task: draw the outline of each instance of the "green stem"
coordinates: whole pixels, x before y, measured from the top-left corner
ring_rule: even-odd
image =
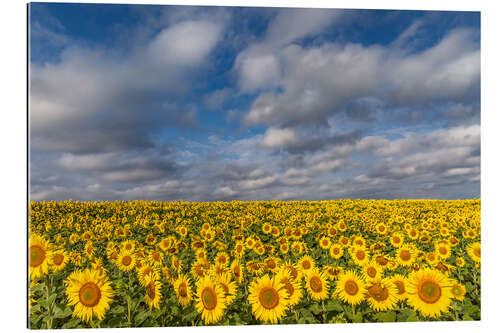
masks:
[[[46,298],[47,302],[48,302],[51,294],[52,288],[52,277],[49,278],[47,275],[46,280]],[[52,329],[52,312],[53,302],[49,303],[48,304],[47,312],[48,311],[47,329]]]
[[[128,312],[127,321],[128,327],[131,327],[131,299],[130,295],[131,291],[131,275],[129,270],[128,276],[128,280],[127,297],[127,306]]]

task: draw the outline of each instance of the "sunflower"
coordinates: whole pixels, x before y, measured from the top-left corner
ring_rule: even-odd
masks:
[[[319,244],[322,249],[327,250],[329,249],[332,244],[330,238],[324,236],[319,240]]]
[[[466,287],[455,280],[452,280],[451,289],[452,297],[460,301],[462,301],[464,298],[466,291]]]
[[[456,265],[460,267],[463,267],[465,265],[465,261],[463,257],[457,257],[456,260]]]
[[[224,252],[218,252],[214,260],[215,265],[219,265],[223,266],[227,268],[229,265],[230,260],[228,255]]]
[[[147,286],[146,276],[154,272],[154,273],[158,274],[157,269],[157,268],[153,266],[146,264],[148,265],[143,265],[143,266],[137,269],[137,275],[140,286],[141,285],[145,287]]]
[[[182,271],[182,263],[176,256],[172,256],[171,259],[171,267],[175,272],[180,273],[178,272]]]
[[[388,227],[383,223],[378,223],[375,227],[376,231],[378,234],[378,235],[382,236],[386,235],[389,231]]]
[[[271,225],[267,222],[265,222],[262,226],[262,231],[264,234],[268,234],[271,233]]]
[[[332,245],[331,246],[329,250],[330,254],[330,256],[335,259],[340,259],[344,254],[344,250],[342,246],[336,243]]]
[[[178,300],[180,304],[184,307],[186,307],[190,302],[192,298],[192,293],[190,284],[190,280],[188,276],[184,274],[179,274],[178,278],[174,281],[173,286],[174,289]]]
[[[403,245],[397,250],[396,257],[397,262],[401,265],[406,267],[410,267],[414,261],[415,259],[413,248],[408,245]]]
[[[254,248],[256,242],[255,241],[252,237],[248,237],[245,242],[245,247],[248,249],[253,249],[253,246]]]
[[[104,319],[105,312],[109,309],[109,305],[115,292],[111,289],[111,283],[106,275],[96,270],[87,269],[83,271],[79,270],[74,272],[65,280],[68,305],[74,306],[73,315],[79,317],[82,321],[89,322],[94,315],[100,320]]]
[[[64,269],[67,264],[69,261],[69,257],[67,253],[63,250],[61,249],[62,250],[57,250],[53,251],[50,257],[50,267],[54,272],[58,272]]]
[[[245,252],[245,244],[242,242],[237,242],[235,245],[233,252],[234,252],[235,256],[239,258],[243,257],[243,256]]]
[[[299,260],[298,265],[299,271],[304,275],[308,272],[312,270],[315,266],[315,264],[314,260],[311,256],[307,255],[305,255]]]
[[[261,263],[255,260],[251,260],[246,263],[246,267],[248,271],[250,274],[259,275],[263,273],[264,269],[264,265]]]
[[[223,317],[226,306],[224,292],[221,286],[212,281],[210,277],[207,274],[196,283],[197,290],[196,293],[196,301],[195,306],[198,312],[206,324],[216,323]]]
[[[320,273],[316,267],[307,272],[305,277],[306,287],[307,290],[312,299],[319,301],[328,298],[329,289],[328,282],[328,278],[324,272]]]
[[[238,260],[234,260],[231,265],[230,267],[230,271],[234,280],[238,283],[241,283],[243,280],[243,269],[242,265]]]
[[[350,248],[350,253],[352,258],[356,265],[360,266],[364,266],[369,260],[369,252],[362,247],[360,247],[355,246]]]
[[[390,237],[389,240],[393,247],[398,248],[403,244],[404,239],[404,235],[398,232],[397,233],[393,233]]]
[[[479,242],[475,242],[473,243],[468,245],[466,249],[467,252],[471,259],[476,263],[480,263],[481,261],[481,245]]]
[[[163,253],[157,250],[151,250],[148,256],[148,262],[152,264],[155,267],[161,267],[163,262]]]
[[[125,250],[126,251],[133,252],[135,249],[135,242],[131,240],[126,240],[121,243],[121,249]]]
[[[226,307],[227,306],[229,306],[233,301],[236,297],[237,291],[237,286],[235,281],[231,281],[231,274],[229,273],[225,273],[221,274],[217,274],[215,279],[217,283],[221,286],[224,292],[225,296]]]
[[[134,255],[134,254],[131,253],[126,251],[122,251],[118,256],[116,263],[117,264],[119,269],[125,272],[131,271],[135,266],[136,259]]]
[[[408,237],[412,240],[417,240],[419,236],[419,231],[414,228],[412,228],[407,231]]]
[[[161,289],[161,283],[158,279],[158,275],[154,271],[145,276],[146,286],[146,290],[145,299],[146,303],[150,308],[150,309],[154,308],[158,309],[162,298]]]
[[[449,311],[450,302],[453,295],[450,289],[451,283],[449,279],[443,274],[438,271],[430,269],[425,269],[414,272],[412,272],[408,278],[407,293],[408,291],[408,304],[420,312],[423,317],[439,317],[443,311],[445,313]]]
[[[439,258],[436,252],[428,252],[425,257],[425,261],[432,267],[433,267],[439,262]]]
[[[210,269],[211,265],[210,263],[207,259],[201,258],[194,263],[193,264],[191,268],[191,275],[196,279],[198,279],[204,277]]]
[[[451,249],[449,245],[443,244],[436,244],[435,246],[435,250],[438,257],[444,260],[445,259],[449,258],[451,255]]]
[[[265,268],[269,271],[273,273],[275,273],[279,270],[280,260],[279,258],[275,257],[269,257],[264,260]]]
[[[407,298],[407,293],[406,288],[407,282],[407,278],[400,274],[395,274],[390,278],[392,283],[396,286],[397,290],[396,293],[396,297],[401,301]]]
[[[364,281],[360,278],[356,272],[352,270],[348,270],[339,276],[334,294],[343,301],[344,301],[352,305],[356,305],[360,303],[364,300],[364,295],[366,291]]]
[[[51,244],[41,236],[36,234],[31,234],[29,241],[29,270],[31,279],[37,279],[43,276],[49,272],[49,268],[50,262],[49,260],[51,253],[49,249]]]
[[[288,294],[287,290],[282,283],[281,283],[274,278],[271,279],[267,274],[259,278],[255,278],[250,285],[248,291],[249,291],[248,300],[252,307],[252,313],[256,319],[275,324],[285,315],[288,303]]]
[[[365,280],[365,281],[369,282],[373,280],[376,280],[381,278],[383,274],[383,268],[379,265],[373,260],[372,260],[366,264],[362,269],[363,276]]]
[[[336,280],[340,274],[342,274],[344,270],[343,269],[341,266],[324,266],[322,271],[326,273],[326,275],[330,281]]]
[[[398,301],[397,292],[398,290],[396,286],[392,283],[390,278],[386,278],[382,279],[374,280],[366,287],[366,297],[367,301],[372,309],[376,311],[381,311],[390,310],[394,308]]]
[[[288,294],[288,306],[291,307],[299,303],[303,296],[302,289],[300,283],[292,278],[290,270],[286,267],[282,267],[276,275],[275,280],[278,282],[283,284]]]
[[[289,275],[290,277],[293,281],[297,281],[298,280],[300,276],[300,272],[298,268],[297,264],[294,264],[290,261],[288,261],[282,264],[282,268],[286,269],[289,271]]]

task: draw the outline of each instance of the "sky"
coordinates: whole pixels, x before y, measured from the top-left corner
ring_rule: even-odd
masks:
[[[31,3],[29,9],[29,164],[31,200],[183,200],[190,201],[380,199],[422,198],[437,199],[480,198],[480,12],[316,9]]]

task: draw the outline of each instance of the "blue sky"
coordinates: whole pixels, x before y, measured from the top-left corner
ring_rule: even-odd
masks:
[[[31,3],[29,12],[30,54],[30,192],[31,200],[177,200],[202,201],[225,200],[322,200],[344,198],[421,198],[458,199],[480,197],[480,13],[474,12],[411,11],[172,6]]]

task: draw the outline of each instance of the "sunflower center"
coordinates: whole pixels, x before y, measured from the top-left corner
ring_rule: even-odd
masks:
[[[440,299],[441,295],[441,287],[436,283],[432,281],[426,281],[421,284],[419,289],[418,290],[418,294],[420,298],[421,299],[425,302],[431,304],[435,303],[436,302]]]
[[[323,287],[321,279],[317,276],[313,276],[310,280],[310,284],[311,288],[313,291],[318,293],[322,291],[323,289]]]
[[[360,250],[359,249],[356,253],[356,258],[359,260],[363,260],[365,259],[365,255],[364,251]]]
[[[400,253],[399,257],[404,261],[406,261],[410,260],[411,256],[410,252],[407,250],[402,250]]]
[[[64,256],[62,254],[58,253],[56,253],[53,258],[53,262],[55,265],[59,265],[63,262],[64,258]]]
[[[355,281],[351,280],[349,280],[345,282],[344,287],[346,293],[352,296],[357,294],[359,289],[358,285]]]
[[[374,278],[376,276],[377,272],[377,270],[373,267],[368,267],[367,271],[367,275],[372,278]]]
[[[128,242],[125,246],[126,251],[127,250],[131,250],[132,249],[132,245],[129,243]]]
[[[148,285],[147,290],[147,294],[150,299],[154,299],[156,294],[155,289],[155,285],[154,281],[151,281]]]
[[[41,246],[37,245],[32,245],[30,248],[30,266],[32,267],[36,267],[42,264],[44,261],[46,257],[46,252]]]
[[[340,253],[340,249],[336,247],[333,249],[333,253],[336,255],[338,255]]]
[[[400,242],[400,238],[398,236],[394,236],[393,238],[393,242],[395,243],[399,243]]]
[[[79,295],[79,299],[82,304],[87,307],[92,307],[96,306],[101,298],[101,291],[98,285],[97,285],[93,282],[87,282],[80,288]]]
[[[260,291],[259,296],[259,300],[261,305],[266,309],[273,309],[278,305],[279,301],[279,295],[277,291],[274,288],[270,287],[265,287]]]
[[[201,295],[201,299],[205,309],[209,310],[210,311],[216,308],[217,304],[217,295],[214,290],[210,287],[206,287],[202,292]]]
[[[187,288],[185,283],[183,281],[179,286],[178,291],[180,296],[183,297],[187,297]]]
[[[398,295],[402,295],[405,291],[405,287],[403,282],[401,281],[394,281],[394,283],[398,289],[397,295],[398,293]]]
[[[152,255],[153,260],[158,262],[159,260],[160,262],[160,254],[157,252],[153,252]]]
[[[379,282],[370,287],[368,290],[369,295],[377,301],[381,302],[387,299],[389,295],[388,290],[388,289],[381,286]]]
[[[477,247],[478,248],[475,248],[473,252],[475,256],[480,257],[481,255],[481,249]]]
[[[381,265],[383,266],[387,265],[388,261],[388,259],[387,259],[383,256],[377,256],[376,258],[376,262]]]
[[[122,259],[122,264],[125,266],[129,266],[131,264],[132,260],[131,256],[127,255],[128,256],[124,256]]]
[[[290,270],[290,274],[293,280],[296,280],[298,276],[298,272],[296,268],[292,266],[288,266],[289,270]]]
[[[459,287],[455,286],[454,286],[451,291],[452,291],[453,294],[457,296],[459,296],[461,293],[461,291]]]
[[[285,281],[284,282],[285,288],[287,291],[289,296],[293,295],[295,289],[291,283],[287,280]]]
[[[310,269],[311,267],[311,263],[307,260],[306,260],[302,263],[302,267],[305,269]]]
[[[269,260],[268,262],[267,260],[267,267],[271,269],[272,269],[276,268],[276,264],[273,260]]]
[[[447,249],[444,247],[440,247],[439,250],[440,254],[445,255],[447,253]]]

